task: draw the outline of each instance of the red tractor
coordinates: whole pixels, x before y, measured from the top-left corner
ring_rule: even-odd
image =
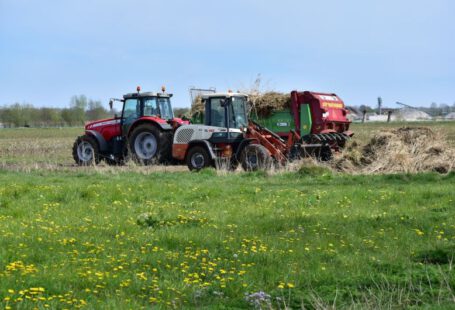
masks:
[[[172,95],[165,92],[164,86],[161,93],[147,92],[141,92],[138,86],[137,93],[124,94],[123,99],[111,99],[109,103],[111,108],[115,100],[123,103],[122,112],[120,118],[117,114],[114,118],[99,120],[86,124],[84,135],[77,138],[73,147],[73,157],[78,165],[86,165],[97,164],[103,159],[109,164],[121,164],[128,155],[138,163],[146,165],[157,163],[163,163],[172,160],[172,140],[175,129],[184,124],[189,124],[189,121],[174,117],[170,99]]]

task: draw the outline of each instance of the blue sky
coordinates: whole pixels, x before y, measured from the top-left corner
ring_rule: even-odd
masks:
[[[249,87],[260,72],[265,89],[287,92],[294,89],[335,92],[348,104],[357,105],[364,104],[375,105],[377,96],[381,95],[386,106],[391,106],[397,101],[415,105],[428,105],[432,102],[453,104],[455,100],[455,1],[449,0],[375,0],[267,1],[251,0],[211,1],[207,0],[127,1],[106,0],[52,1],[0,0],[0,105],[25,102],[38,106],[68,106],[71,95],[82,94],[107,104],[109,97],[119,97],[141,85],[144,90],[158,90],[163,83],[174,95],[173,106],[190,106],[188,88],[192,86],[205,87],[214,86],[220,91]]]

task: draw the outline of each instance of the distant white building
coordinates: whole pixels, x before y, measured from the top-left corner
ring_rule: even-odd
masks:
[[[455,120],[455,112],[452,112],[448,114],[445,116],[446,121],[447,120]]]
[[[374,122],[387,122],[388,116],[389,115],[368,114],[367,115],[367,121]],[[393,121],[393,118],[392,119]]]

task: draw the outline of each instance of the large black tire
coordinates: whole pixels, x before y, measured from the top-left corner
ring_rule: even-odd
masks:
[[[241,160],[242,168],[246,171],[268,170],[272,167],[273,160],[266,148],[264,146],[257,144],[248,144],[243,150],[241,154]]]
[[[208,167],[213,166],[213,161],[205,147],[199,146],[193,146],[188,152],[186,158],[186,163],[189,169],[189,170],[194,171],[192,170],[198,171],[204,168]]]
[[[100,158],[99,147],[97,141],[92,137],[87,135],[83,135],[78,137],[75,142],[73,146],[72,152],[73,158],[78,165],[83,166],[87,166],[100,163]]]
[[[129,148],[131,152],[131,156],[134,161],[140,164],[147,165],[155,164],[164,161],[164,159],[169,157],[171,153],[172,145],[166,132],[159,130],[156,126],[145,124],[134,128],[129,138]]]

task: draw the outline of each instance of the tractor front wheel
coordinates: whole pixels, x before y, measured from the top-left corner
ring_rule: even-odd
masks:
[[[189,170],[193,171],[194,170],[198,171],[202,169],[207,167],[212,166],[212,160],[208,152],[204,147],[198,146],[194,146],[189,150],[187,155],[186,158],[186,162],[189,169]]]
[[[100,161],[100,157],[98,143],[93,137],[86,135],[77,138],[73,146],[73,152],[72,150],[73,157],[76,163],[81,166],[86,166],[94,164],[98,164]]]
[[[241,160],[242,168],[246,171],[267,170],[271,168],[273,162],[272,158],[267,150],[264,146],[257,144],[248,144],[243,150],[241,156]]]

